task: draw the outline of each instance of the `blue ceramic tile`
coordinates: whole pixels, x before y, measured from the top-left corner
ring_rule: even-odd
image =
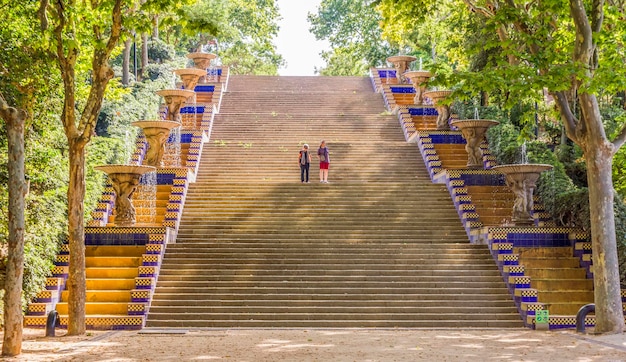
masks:
[[[409,105],[408,109],[408,113],[412,116],[436,116],[439,114],[438,113],[435,108],[431,107],[410,107]]]
[[[214,92],[215,88],[215,86],[213,85],[197,85],[194,89],[195,92]]]
[[[412,87],[393,87],[392,85],[391,89],[392,93],[415,93],[415,89]]]

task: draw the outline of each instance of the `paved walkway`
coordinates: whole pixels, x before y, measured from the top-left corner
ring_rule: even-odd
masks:
[[[117,362],[146,361],[351,361],[576,361],[584,362],[601,361],[626,361],[626,334],[603,336],[583,335],[570,331],[546,332],[523,329],[489,330],[445,330],[339,329],[323,330],[319,329],[225,330],[162,330],[90,332],[86,336],[76,337],[62,336],[63,331],[57,332],[57,337],[45,339],[43,330],[26,329],[22,356],[6,361],[113,361]]]

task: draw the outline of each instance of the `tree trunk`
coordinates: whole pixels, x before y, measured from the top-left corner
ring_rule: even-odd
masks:
[[[132,41],[129,37],[124,43],[124,47],[122,57],[123,57],[122,70],[122,83],[124,86],[128,86],[130,82],[130,57]]]
[[[155,15],[153,19],[153,30],[152,35],[153,39],[158,40],[159,38],[159,19],[158,15]]]
[[[22,306],[22,289],[24,265],[24,245],[25,223],[24,213],[25,205],[24,199],[26,191],[24,160],[24,127],[26,112],[7,107],[4,99],[0,99],[0,113],[7,123],[9,192],[9,204],[8,225],[9,231],[4,300],[4,332],[2,350],[2,356],[15,356],[21,354],[23,317]]]
[[[597,100],[594,95],[583,93],[578,98],[584,124],[584,132],[581,141],[587,169],[593,261],[595,313],[596,319],[595,332],[600,333],[621,333],[624,329],[624,317],[621,296],[614,209],[614,190],[612,180],[612,168],[613,144],[607,140],[602,121]]]
[[[142,39],[141,60],[141,70],[140,74],[141,74],[143,78],[143,71],[149,63],[148,48],[148,42],[149,42],[147,34],[142,34]]]
[[[622,305],[616,241],[614,209],[613,207],[614,193],[612,181],[612,157],[598,150],[590,150],[585,153],[588,179],[593,260],[595,309],[596,321],[595,332],[600,333],[621,333],[624,328],[624,319]]]
[[[67,283],[67,288],[69,292],[68,306],[69,312],[68,335],[83,335],[86,329],[85,321],[86,280],[85,261],[84,228],[84,213],[85,179],[85,153],[84,144],[75,140],[70,140],[69,155],[70,173],[68,193],[68,209],[69,213],[68,217],[69,243],[71,253],[69,263],[69,275]]]

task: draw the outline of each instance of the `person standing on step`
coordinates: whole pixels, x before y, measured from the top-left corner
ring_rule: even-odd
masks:
[[[324,140],[322,140],[320,146],[318,150],[318,156],[320,160],[320,183],[328,183],[328,178],[329,166],[330,162],[328,149]]]
[[[309,172],[311,160],[311,157],[308,144],[304,144],[302,148],[299,153],[299,162],[301,173],[301,183],[309,183]]]

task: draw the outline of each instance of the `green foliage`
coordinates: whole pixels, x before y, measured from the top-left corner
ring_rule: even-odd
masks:
[[[316,67],[316,72],[323,76],[361,76],[366,75],[370,68],[366,62],[357,54],[349,49],[343,48],[334,48],[330,51],[322,51],[321,55],[327,65],[318,69]]]
[[[230,66],[230,74],[245,74],[276,75],[279,67],[284,64],[283,58],[276,52],[276,48],[272,42],[278,32],[278,27],[277,23],[279,16],[278,8],[274,0],[199,0],[188,6],[183,6],[175,23],[171,23],[167,31],[169,37],[176,37],[177,49],[184,49],[185,52],[196,51],[206,46],[208,41],[216,40],[222,65]]]
[[[148,42],[148,58],[150,62],[161,63],[169,61],[175,58],[176,52],[174,46],[167,43],[158,39],[153,39]]]
[[[582,158],[582,153],[577,146],[567,145],[561,145],[554,152],[546,143],[538,141],[525,142],[528,162],[554,165],[553,171],[542,173],[536,191],[543,203],[546,210],[552,217],[558,226],[581,228],[589,233],[591,227],[590,221],[589,195],[586,186],[586,170]],[[505,119],[502,124],[489,130],[487,136],[490,150],[499,164],[519,163],[521,158],[521,140],[519,130],[510,122]],[[616,194],[614,206],[620,274],[622,283],[626,283],[626,206],[623,196]]]
[[[137,132],[136,128],[131,126],[131,122],[139,120],[157,119],[159,107],[160,98],[155,91],[172,87],[174,79],[172,71],[172,64],[150,64],[146,69],[146,74],[149,75],[145,81],[133,83],[130,87],[125,89],[114,97],[108,97],[103,104],[96,127],[96,134],[102,136],[108,136],[123,140],[129,145],[134,145],[134,138]]]
[[[365,75],[370,67],[385,65],[388,56],[399,52],[399,48],[392,46],[382,39],[379,24],[381,17],[374,8],[362,0],[325,0],[320,3],[317,14],[308,14],[308,20],[311,25],[310,30],[318,40],[327,39],[333,50],[323,52],[322,57],[327,63],[327,67],[317,70],[321,75]]]

